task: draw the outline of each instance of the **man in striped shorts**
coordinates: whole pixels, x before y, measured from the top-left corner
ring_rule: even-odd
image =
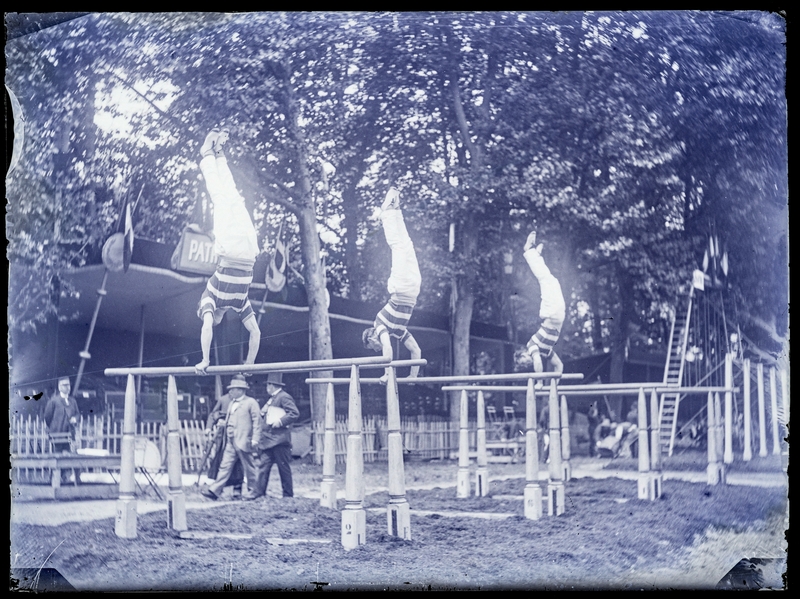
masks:
[[[542,320],[540,327],[527,343],[526,351],[523,355],[523,362],[529,365],[531,360],[535,372],[544,372],[543,358],[548,359],[553,372],[563,372],[563,363],[552,348],[558,340],[565,317],[566,306],[560,284],[554,275],[550,272],[541,255],[543,244],[534,247],[536,243],[536,231],[529,233],[524,249],[524,256],[539,284],[541,292],[541,300],[539,316]]]
[[[253,268],[258,252],[257,235],[243,198],[238,192],[222,148],[228,139],[228,131],[213,129],[206,137],[201,149],[200,167],[214,208],[214,250],[218,259],[216,271],[208,281],[198,306],[198,315],[203,322],[201,332],[202,361],[194,367],[199,374],[205,374],[210,362],[210,349],[213,336],[213,327],[221,322],[226,310],[232,310],[238,314],[249,335],[249,343],[246,364],[254,364],[260,343],[260,330],[248,297],[249,288],[253,275]]]
[[[419,346],[407,327],[420,290],[421,276],[413,244],[406,229],[402,212],[399,207],[399,192],[390,187],[379,213],[386,239],[392,253],[392,265],[387,287],[391,298],[378,313],[373,326],[365,330],[362,335],[362,340],[366,348],[379,352],[389,360],[393,360],[392,338],[399,339],[410,352],[412,359],[418,359],[422,356]],[[416,377],[420,367],[411,367],[410,377]]]

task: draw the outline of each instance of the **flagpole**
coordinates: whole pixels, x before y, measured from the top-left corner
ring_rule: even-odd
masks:
[[[87,338],[83,351],[79,352],[81,360],[76,379],[73,396],[77,395],[85,366],[85,362],[91,358],[89,351],[90,345],[103,297],[107,296],[106,285],[108,274],[108,269],[105,269],[101,287],[97,291],[98,296],[93,316],[91,321]]]

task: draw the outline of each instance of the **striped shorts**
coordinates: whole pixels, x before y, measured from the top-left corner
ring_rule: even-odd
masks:
[[[199,302],[197,315],[202,319],[204,314],[208,312],[213,313],[217,310],[234,310],[239,316],[243,322],[254,314],[248,295],[249,287],[253,277],[253,271],[227,267],[219,267],[209,280]]]
[[[541,355],[545,358],[550,357],[554,346],[558,340],[563,323],[562,319],[545,318],[537,332],[531,338],[527,343],[527,347],[529,351],[535,346],[539,349]]]

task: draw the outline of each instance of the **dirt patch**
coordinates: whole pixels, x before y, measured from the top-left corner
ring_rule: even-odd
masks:
[[[79,590],[150,590],[375,589],[518,588],[528,589],[713,587],[725,573],[709,568],[689,583],[680,583],[680,573],[685,572],[700,549],[713,556],[724,551],[726,535],[738,535],[743,544],[736,551],[746,551],[748,533],[759,551],[781,551],[787,504],[786,489],[704,485],[677,481],[665,482],[663,498],[653,502],[637,500],[635,481],[615,479],[577,479],[566,484],[566,514],[534,521],[524,519],[521,498],[526,481],[520,478],[491,482],[491,494],[504,497],[456,499],[454,487],[407,491],[412,513],[412,540],[404,541],[387,535],[386,514],[372,508],[385,508],[389,497],[384,491],[365,497],[367,527],[366,544],[347,553],[340,545],[341,513],[320,507],[316,499],[296,498],[224,503],[209,509],[188,511],[189,530],[253,538],[232,538],[210,535],[185,540],[168,528],[164,511],[139,515],[137,539],[116,538],[113,519],[45,526],[14,524],[11,530],[12,563],[20,567],[41,567],[52,550],[47,566],[56,568]],[[453,484],[454,466],[415,464],[407,476],[409,486],[419,482]],[[415,515],[413,510],[512,513],[512,517],[500,520]],[[367,465],[368,489],[385,477],[385,465]],[[274,539],[331,539],[331,543],[274,544]],[[298,487],[314,487],[299,468]],[[195,489],[186,489],[187,499],[200,499]],[[316,467],[308,467],[308,477],[319,478]]]

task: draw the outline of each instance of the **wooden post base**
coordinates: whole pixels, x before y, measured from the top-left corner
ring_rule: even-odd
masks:
[[[484,467],[479,467],[476,471],[476,478],[475,495],[481,497],[488,496],[489,492],[489,487],[488,470]]]
[[[364,509],[349,509],[346,507],[342,512],[342,532],[341,537],[342,545],[345,550],[352,550],[365,543],[366,523],[366,513]]]
[[[337,509],[336,485],[335,481],[323,481],[321,484],[321,489],[320,506],[332,509]]]
[[[401,503],[389,504],[387,510],[387,517],[388,533],[393,536],[399,537],[405,540],[411,540],[410,511],[410,505],[405,501]]]
[[[571,480],[571,465],[568,459],[562,462],[563,476],[563,480],[566,482]]]
[[[469,470],[465,468],[459,468],[457,476],[457,498],[468,498],[470,494]]]
[[[554,482],[549,482],[547,487],[548,499],[548,515],[550,516],[563,514],[565,510],[565,487],[562,481],[558,481]]]
[[[725,466],[721,463],[712,463],[708,465],[707,472],[707,484],[709,485],[726,484]]]
[[[526,519],[530,519],[537,520],[541,518],[543,514],[542,497],[542,490],[540,486],[534,483],[526,486],[524,490],[524,515]]]
[[[188,531],[186,509],[185,495],[182,491],[177,493],[170,492],[168,495],[168,527],[173,530],[180,531]]]
[[[663,479],[663,475],[660,471],[656,473],[651,473],[650,482],[650,500],[656,500],[660,498],[662,494]]]
[[[115,532],[116,536],[123,538],[137,538],[137,502],[135,498],[120,498],[117,502],[116,509]]]

